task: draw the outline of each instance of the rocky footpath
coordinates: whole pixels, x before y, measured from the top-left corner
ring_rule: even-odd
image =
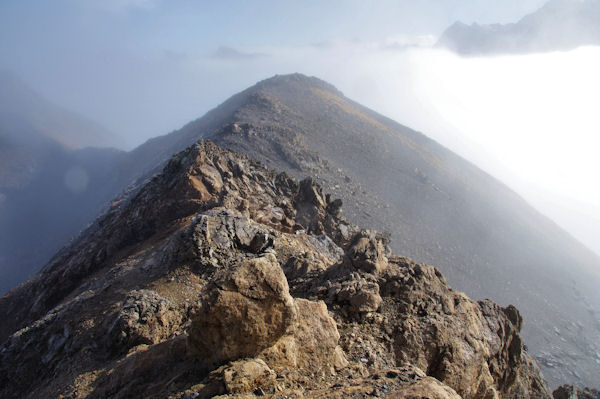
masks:
[[[0,397],[7,398],[59,397],[64,398],[206,398],[210,397],[335,398],[551,398],[534,359],[527,353],[520,335],[523,320],[515,306],[503,308],[489,301],[474,302],[462,293],[452,290],[437,269],[391,253],[387,234],[357,228],[342,217],[342,202],[331,198],[311,179],[300,181],[265,169],[260,163],[203,141],[174,156],[163,172],[130,197],[116,203],[69,247],[64,248],[38,276],[1,298]]]

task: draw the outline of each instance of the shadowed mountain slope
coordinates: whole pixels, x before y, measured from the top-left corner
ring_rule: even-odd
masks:
[[[114,149],[80,148],[87,145],[105,145],[113,140],[112,136],[96,124],[50,103],[38,95],[12,74],[0,72],[0,294],[4,293],[39,270],[52,256],[59,249],[97,215],[103,203],[112,198],[117,190],[113,166],[123,153]]]

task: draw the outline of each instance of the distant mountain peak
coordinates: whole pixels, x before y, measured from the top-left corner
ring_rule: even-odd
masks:
[[[443,33],[438,42],[438,46],[445,47],[462,54],[478,55],[498,53],[519,53],[540,52],[572,49],[584,45],[600,45],[600,0],[550,0],[536,11],[525,16],[516,23],[480,25],[476,23],[469,25],[459,22],[454,23]]]

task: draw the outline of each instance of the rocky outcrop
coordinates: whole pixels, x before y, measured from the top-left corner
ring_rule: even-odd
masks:
[[[390,261],[398,267],[390,269],[381,285],[384,296],[391,296],[393,309],[403,316],[396,318],[394,341],[397,360],[414,364],[454,389],[465,398],[483,398],[527,396],[548,397],[549,393],[534,361],[525,351],[519,333],[521,324],[516,324],[505,314],[518,315],[514,306],[504,309],[489,301],[473,302],[462,293],[451,290],[439,272],[431,266],[419,265],[397,258]]]
[[[356,104],[326,82],[296,74],[270,78],[237,95],[204,116],[174,133],[153,139],[128,154],[108,154],[98,160],[99,153],[84,149],[74,162],[101,172],[97,179],[91,174],[86,196],[65,192],[70,201],[61,202],[61,209],[81,215],[73,219],[58,217],[52,208],[52,223],[44,228],[37,219],[35,229],[22,221],[7,230],[0,241],[0,250],[6,261],[0,268],[28,270],[18,263],[10,264],[11,253],[22,260],[36,258],[82,229],[81,223],[96,206],[105,206],[108,213],[84,233],[85,240],[76,240],[58,254],[28,288],[15,290],[0,305],[0,314],[11,314],[0,323],[0,342],[39,319],[94,278],[105,278],[105,270],[121,263],[113,272],[116,280],[135,269],[136,261],[127,257],[147,246],[155,246],[190,224],[188,219],[212,209],[235,211],[261,225],[283,233],[305,232],[316,241],[325,235],[345,251],[359,229],[339,219],[342,214],[357,225],[391,232],[393,251],[439,267],[454,286],[477,298],[492,298],[505,304],[515,303],[526,318],[522,334],[553,385],[565,382],[596,384],[600,346],[592,332],[598,332],[598,277],[588,270],[598,270],[599,259],[541,215],[503,185],[423,135]],[[283,174],[263,173],[254,161],[242,156],[228,157],[205,146],[202,151],[175,153],[203,138],[210,138],[222,146],[245,153],[273,168],[300,178],[313,177],[302,185]],[[300,262],[294,275],[286,273],[293,291],[305,290],[297,287],[328,264],[307,247],[294,255]],[[49,199],[36,189],[25,196],[33,201],[21,201],[6,194],[1,206],[7,216],[24,215],[28,221],[32,212],[22,212],[24,203],[36,203],[36,212],[46,207]],[[178,261],[147,263],[137,286],[123,287],[109,316],[119,309],[129,291],[148,288],[145,284],[153,279],[144,273],[159,273],[170,264],[178,269]],[[63,180],[64,172],[39,181],[55,199]],[[204,274],[202,261],[217,262],[223,257],[219,254],[186,264],[195,273]],[[257,254],[269,248],[268,237],[259,236],[251,252]],[[192,277],[174,283],[201,284]],[[127,191],[111,202],[113,195],[127,187]],[[368,317],[368,312],[358,311],[355,318]],[[67,172],[72,165],[64,164],[64,169],[48,168]],[[565,280],[565,265],[573,270]],[[151,177],[166,165],[163,174]],[[235,255],[243,252],[234,244]],[[279,261],[288,266],[287,256]],[[347,306],[340,310],[356,313]],[[53,157],[65,163],[65,156]],[[107,169],[99,164],[115,166]]]
[[[413,384],[407,386],[386,396],[385,399],[414,399],[418,398],[439,399],[462,399],[454,390],[431,377],[428,377]]]
[[[214,282],[201,297],[199,306],[193,312],[191,328],[188,337],[188,347],[191,355],[200,359],[209,366],[217,366],[227,361],[248,357],[253,357],[273,344],[298,323],[298,311],[289,291],[287,281],[275,257],[270,255],[243,262],[229,269],[217,272]]]
[[[298,183],[284,174],[277,174],[248,159],[203,142],[174,157],[163,172],[131,198],[118,205],[54,260],[40,276],[0,301],[1,315],[19,321],[3,327],[8,337],[0,349],[0,397],[42,397],[101,398],[150,397],[197,398],[263,395],[274,397],[429,397],[479,399],[527,397],[551,398],[534,360],[526,352],[519,331],[524,322],[515,307],[503,308],[489,301],[472,302],[466,295],[452,290],[437,269],[391,254],[386,235],[357,228],[341,217],[340,203],[327,196],[311,178]]]

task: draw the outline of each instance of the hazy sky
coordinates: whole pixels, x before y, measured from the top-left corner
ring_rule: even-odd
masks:
[[[1,0],[0,5],[0,66],[17,72],[36,89],[60,104],[95,118],[110,129],[127,137],[126,144],[130,147],[149,137],[165,133],[200,115],[236,91],[275,72],[284,73],[302,69],[306,62],[283,71],[274,71],[272,67],[251,75],[243,64],[222,68],[212,57],[221,45],[241,50],[270,47],[300,47],[338,41],[379,41],[421,35],[438,35],[455,20],[489,22],[514,20],[538,7],[543,0],[431,0],[361,1],[319,0],[285,1],[93,0]]]
[[[600,254],[600,193],[597,177],[600,161],[595,152],[600,148],[600,116],[595,108],[600,102],[600,48],[584,48],[562,53],[500,57],[462,58],[442,50],[402,48],[406,44],[431,44],[453,21],[488,23],[513,22],[544,4],[544,0],[498,0],[296,1],[76,0],[1,0],[0,5],[0,68],[13,70],[38,91],[55,102],[90,117],[123,137],[121,145],[128,149],[153,136],[169,132],[198,117],[240,90],[274,74],[300,72],[320,77],[336,85],[344,94],[432,137],[502,179]]]

